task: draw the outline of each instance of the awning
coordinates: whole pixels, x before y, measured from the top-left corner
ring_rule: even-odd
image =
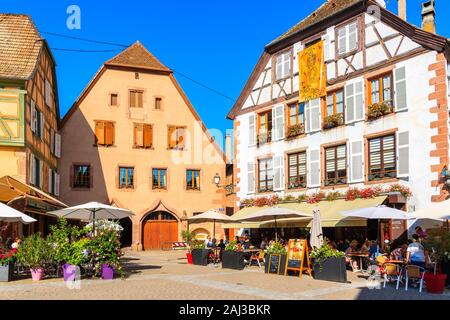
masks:
[[[38,189],[34,187],[19,181],[9,176],[5,176],[0,179],[0,201],[7,204],[13,201],[16,201],[20,199],[25,199],[27,204],[30,208],[43,213],[44,215],[46,211],[55,210],[61,208],[65,208],[68,206],[57,199]]]
[[[355,209],[369,207],[381,204],[386,200],[386,196],[381,196],[370,199],[357,199],[353,201],[347,201],[344,199],[340,199],[333,201],[322,201],[317,204],[299,203],[287,203],[279,204],[276,206],[312,214],[315,208],[320,209],[321,217],[322,227],[367,227],[367,219],[344,218],[339,212]],[[274,222],[269,222],[267,223],[229,223],[221,225],[226,229],[255,228],[274,228]],[[293,227],[311,227],[312,223],[312,220],[298,219],[285,219],[277,221],[277,226],[286,228]],[[236,214],[232,216],[233,219],[245,217],[262,209],[264,209],[259,207],[248,207],[236,212]]]

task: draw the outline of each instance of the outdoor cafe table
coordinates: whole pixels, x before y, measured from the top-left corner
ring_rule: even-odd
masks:
[[[353,258],[358,258],[360,262],[359,267],[360,265],[359,269],[354,271],[355,272],[364,272],[363,267],[363,261],[364,259],[368,259],[370,255],[367,253],[350,253],[346,256]]]

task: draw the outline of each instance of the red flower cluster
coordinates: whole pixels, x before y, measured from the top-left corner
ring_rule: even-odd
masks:
[[[323,191],[317,193],[313,195],[312,195],[308,198],[307,203],[311,204],[315,204],[323,200],[326,196],[326,195]]]
[[[17,249],[6,250],[4,249],[0,249],[0,265],[6,265],[14,261],[15,255],[17,251]]]

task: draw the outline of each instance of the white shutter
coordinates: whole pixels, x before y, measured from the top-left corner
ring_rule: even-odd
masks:
[[[48,172],[48,192],[49,194],[53,194],[54,191],[53,186],[54,188],[53,177],[53,170],[49,169]]]
[[[349,160],[350,166],[348,175],[351,183],[364,182],[364,142],[361,140],[349,142]]]
[[[39,187],[41,189],[43,189],[44,171],[43,173],[43,162],[41,159],[39,162],[40,170],[39,171],[40,176]]]
[[[346,103],[345,108],[345,118],[346,123],[349,123],[361,120],[364,120],[365,111],[364,98],[364,89],[363,80],[358,82],[349,84],[345,87],[345,99]]]
[[[282,156],[276,156],[273,158],[274,168],[274,191],[282,191],[284,188],[284,161],[284,157]]]
[[[60,176],[59,174],[55,172],[55,177],[54,194],[57,196],[61,195],[60,194]]]
[[[335,31],[334,27],[332,27],[327,29],[326,33],[323,37],[322,35],[322,39],[324,42],[324,55],[325,61],[335,60],[335,49],[334,45],[335,37]]]
[[[308,101],[305,107],[306,110],[307,108],[307,120],[309,123],[307,126],[308,132],[313,132],[320,131],[321,129],[321,116],[320,99],[316,99],[314,100]]]
[[[338,42],[337,40],[338,47],[338,51],[339,55],[345,54],[347,51],[347,27],[343,27],[338,30]]]
[[[250,162],[251,163],[247,163],[247,178],[248,190],[247,190],[249,194],[254,193],[255,193],[255,172],[254,163]]]
[[[401,67],[394,70],[395,88],[394,87],[395,93],[395,110],[398,111],[407,110],[408,106],[407,105],[407,99],[406,76],[406,69],[405,67]]]
[[[401,178],[409,176],[410,164],[409,139],[410,140],[408,131],[404,132],[398,132],[397,135],[397,177]]]
[[[255,114],[251,114],[249,117],[249,125],[248,129],[249,137],[249,141],[248,145],[251,146],[257,145],[256,144],[256,118]]]
[[[348,37],[348,52],[351,52],[357,49],[358,45],[358,31],[357,22],[356,22],[349,24],[347,27],[348,29],[347,33]]]
[[[34,134],[36,131],[36,110],[35,103],[33,99],[31,99],[30,108],[30,124],[31,130]]]
[[[282,105],[277,105],[279,106],[275,106],[272,110],[272,117],[273,135],[273,139],[274,141],[283,139],[284,137],[284,106]]]
[[[46,79],[45,82],[45,102],[48,107],[52,106],[51,105],[51,92],[52,90],[50,82]]]
[[[57,158],[61,158],[61,135],[57,133],[55,135],[55,155]]]
[[[312,150],[308,150],[308,177],[307,175],[308,181],[308,187],[312,188],[319,187],[320,187],[321,183],[320,174],[321,176],[320,169],[320,150],[318,149],[310,149]]]
[[[29,183],[33,185],[35,184],[35,164],[34,155],[32,154],[30,154],[29,172]]]
[[[50,144],[51,154],[56,155],[55,142],[56,144],[55,139],[55,132],[53,128],[50,128]]]
[[[40,131],[40,137],[43,142],[44,140],[45,125],[45,121],[43,113],[41,111],[40,116],[40,122],[41,126]]]
[[[331,43],[329,39],[329,35],[327,34],[326,34],[322,36],[322,39],[324,43],[324,57],[325,61],[329,61],[330,59],[330,49]]]

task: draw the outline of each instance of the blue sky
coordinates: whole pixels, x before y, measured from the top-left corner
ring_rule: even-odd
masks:
[[[231,101],[200,86],[176,74],[175,75],[209,129],[215,128],[223,131],[232,128],[232,122],[224,118],[243,88],[266,44],[287,30],[318,7],[324,0],[303,0],[280,2],[265,0],[229,0],[225,1],[197,0],[186,1],[178,0],[130,0],[125,2],[121,0],[51,0],[32,1],[28,0],[0,0],[0,12],[23,13],[30,14],[40,31],[59,33],[71,36],[125,44],[131,44],[139,40],[166,65],[230,97]],[[61,116],[64,115],[98,69],[102,63],[119,52],[81,53],[53,51],[57,64],[61,112]],[[42,33],[52,48],[60,48],[90,50],[112,50],[121,48],[61,38]],[[450,0],[437,0],[437,9],[438,33],[450,38],[450,24],[445,22],[450,12]],[[70,30],[66,28],[67,6],[77,4],[81,10],[81,30]],[[411,23],[421,26],[421,0],[408,0],[408,19]],[[388,8],[397,14],[397,0],[390,0]]]

